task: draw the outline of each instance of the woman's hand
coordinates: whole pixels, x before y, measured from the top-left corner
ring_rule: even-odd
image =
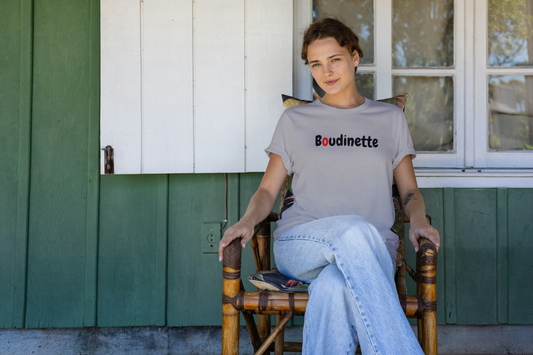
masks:
[[[241,220],[229,228],[225,231],[224,235],[219,244],[219,260],[221,262],[223,253],[223,248],[230,244],[234,239],[241,238],[241,245],[243,249],[247,242],[252,238],[254,231],[254,225],[246,222],[245,220],[241,219]]]
[[[440,245],[440,239],[439,232],[434,228],[428,224],[426,220],[418,221],[410,221],[409,239],[417,253],[420,247],[419,244],[419,238],[424,237],[428,239],[436,246],[437,253]]]

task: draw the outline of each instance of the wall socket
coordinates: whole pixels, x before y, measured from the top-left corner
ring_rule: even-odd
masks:
[[[202,252],[205,254],[217,254],[218,252],[219,243],[221,238],[221,222],[204,222],[202,226]]]

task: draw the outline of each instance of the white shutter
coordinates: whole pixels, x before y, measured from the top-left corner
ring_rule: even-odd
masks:
[[[277,121],[282,111],[281,93],[292,94],[292,37],[293,27],[292,2],[284,0],[267,1],[238,0],[101,0],[101,147],[111,145],[114,150],[115,174],[164,173],[202,173],[263,171],[268,163],[263,150],[269,143]]]

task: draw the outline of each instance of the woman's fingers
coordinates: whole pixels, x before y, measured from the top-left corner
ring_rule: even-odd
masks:
[[[223,237],[220,241],[219,246],[219,261],[222,261],[223,257],[223,249],[229,245],[234,239],[241,238],[241,247],[244,248],[246,244],[251,238],[251,234],[244,228],[237,228],[233,226],[227,229]]]
[[[419,243],[419,238],[422,237],[426,238],[432,242],[436,246],[437,252],[440,246],[440,237],[438,231],[432,227],[428,225],[427,227],[416,228],[412,228],[409,233],[409,238],[411,241],[416,252],[420,249]]]

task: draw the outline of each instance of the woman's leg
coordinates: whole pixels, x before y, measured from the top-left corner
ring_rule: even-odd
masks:
[[[327,293],[327,274],[315,287],[310,285],[310,299],[306,315],[306,328],[310,331],[304,334],[304,343],[314,342],[307,335],[317,337],[321,343],[313,346],[323,349],[336,349],[339,339],[335,334],[321,336],[315,334],[329,334],[328,327],[336,327],[337,319],[328,317],[323,318],[320,313],[329,312],[334,303],[343,303],[345,299],[349,304],[338,304],[339,312],[349,312],[348,321],[339,322],[339,335],[351,331],[354,322],[363,353],[370,354],[423,354],[398,301],[393,278],[394,264],[386,248],[384,239],[374,226],[365,219],[355,216],[338,216],[325,218],[294,227],[277,238],[274,245],[276,263],[281,273],[289,277],[308,282],[316,280],[325,267],[333,263],[343,276],[349,297],[340,296],[332,297],[326,303],[323,299]],[[308,322],[308,315],[310,319],[323,319],[327,324]],[[307,347],[309,354],[321,354],[315,348]],[[329,309],[323,310],[321,304],[330,303]],[[344,349],[330,353],[346,353],[350,349]],[[327,272],[334,275],[331,267]],[[351,344],[351,341],[342,343]]]
[[[317,278],[309,285],[309,292],[310,296],[305,316],[304,330],[305,340],[303,345],[302,354],[323,354],[354,355],[358,342],[354,314],[354,310],[350,309],[353,304],[350,299],[351,295],[342,274],[335,264],[329,264],[322,270]]]

